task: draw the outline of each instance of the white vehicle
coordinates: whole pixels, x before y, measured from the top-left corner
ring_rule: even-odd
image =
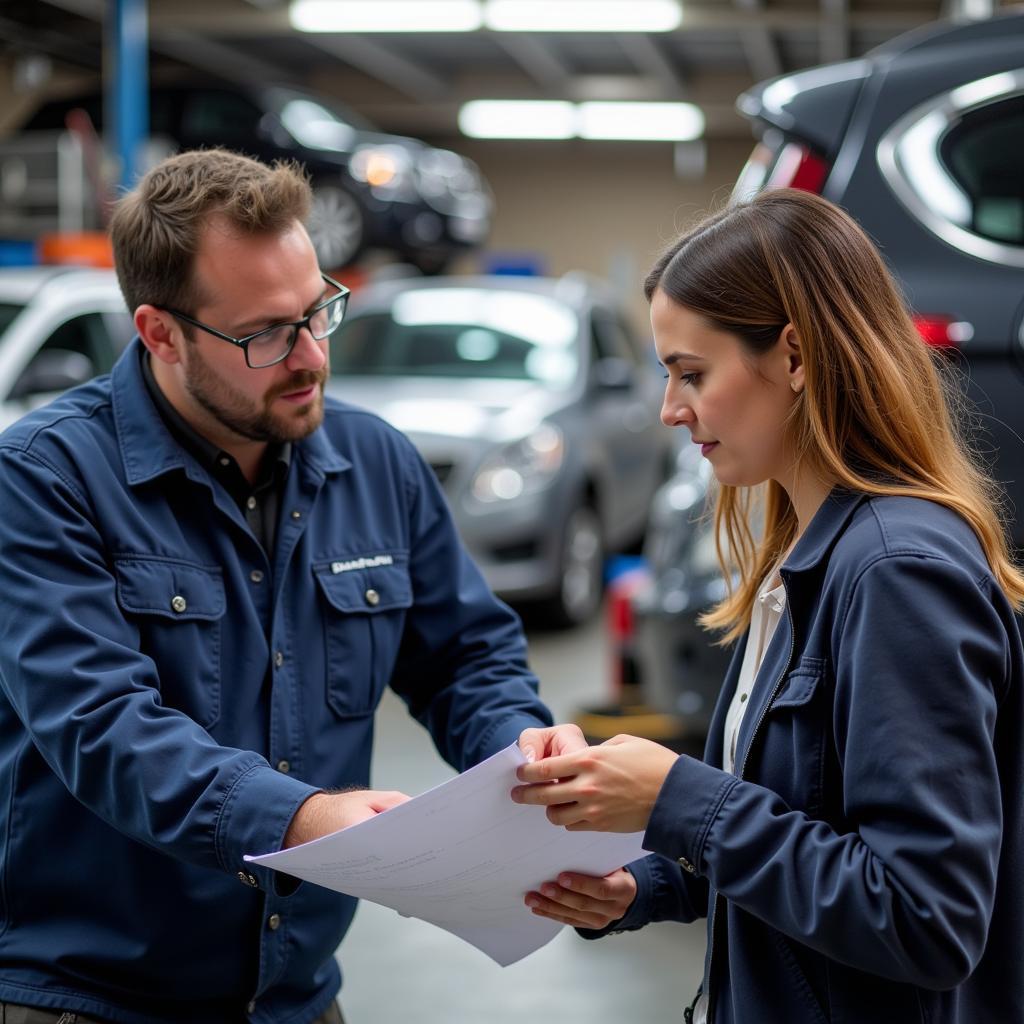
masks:
[[[108,371],[135,332],[113,271],[53,266],[0,269],[0,430],[6,427],[30,410],[49,401],[63,391]]]

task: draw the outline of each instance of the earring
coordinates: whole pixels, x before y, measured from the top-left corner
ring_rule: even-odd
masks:
[[[791,382],[791,387],[794,392],[798,394],[802,391],[802,386],[798,384],[799,383],[795,382]]]

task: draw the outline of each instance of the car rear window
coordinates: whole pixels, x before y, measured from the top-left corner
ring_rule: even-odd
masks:
[[[970,204],[971,230],[976,234],[996,241],[1019,245],[1024,244],[1024,145],[1024,96],[1017,96],[969,111],[944,137],[940,150],[943,161]]]
[[[575,380],[578,364],[578,317],[571,308],[547,296],[466,288],[448,288],[406,292],[398,296],[390,311],[353,316],[331,337],[331,372],[340,375],[395,375],[425,377],[468,377],[535,380],[556,388],[566,388]]]

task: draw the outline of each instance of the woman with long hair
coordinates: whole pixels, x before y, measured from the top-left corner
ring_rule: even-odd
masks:
[[[713,719],[703,762],[627,735],[575,753],[558,753],[565,726],[546,731],[547,756],[522,767],[514,800],[547,805],[549,820],[573,830],[644,831],[648,857],[602,880],[567,873],[526,897],[534,912],[597,934],[639,927],[651,920],[709,918],[703,985],[686,1019],[723,1024],[854,1022],[1005,1024],[1024,1021],[1024,898],[1022,649],[1014,612],[1024,604],[1024,578],[1008,552],[997,490],[973,456],[951,411],[957,401],[914,328],[884,261],[858,226],[836,206],[809,193],[780,189],[728,208],[683,236],[657,261],[646,282],[656,347],[667,377],[662,419],[686,428],[711,464],[718,483],[715,523],[724,578],[737,581],[703,622],[736,646]]]

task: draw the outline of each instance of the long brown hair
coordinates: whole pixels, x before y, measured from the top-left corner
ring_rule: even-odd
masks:
[[[750,201],[728,207],[685,234],[661,256],[644,282],[648,301],[656,290],[706,319],[714,327],[736,335],[752,356],[769,350],[790,322],[799,337],[806,384],[785,427],[799,462],[823,481],[866,494],[913,496],[937,502],[960,514],[976,532],[996,581],[1016,607],[1024,606],[1024,576],[1010,557],[1004,526],[996,510],[1002,505],[1002,492],[975,460],[951,413],[958,396],[942,381],[932,353],[919,338],[892,277],[873,244],[850,217],[830,202],[804,191],[782,189],[763,192]],[[726,598],[702,618],[703,625],[724,631],[723,642],[736,638],[747,627],[758,587],[795,538],[798,520],[786,491],[773,480],[759,489],[719,486],[714,517],[719,559],[727,582],[738,569],[739,583],[729,586]],[[763,499],[763,533],[757,538],[750,521],[757,499]]]

